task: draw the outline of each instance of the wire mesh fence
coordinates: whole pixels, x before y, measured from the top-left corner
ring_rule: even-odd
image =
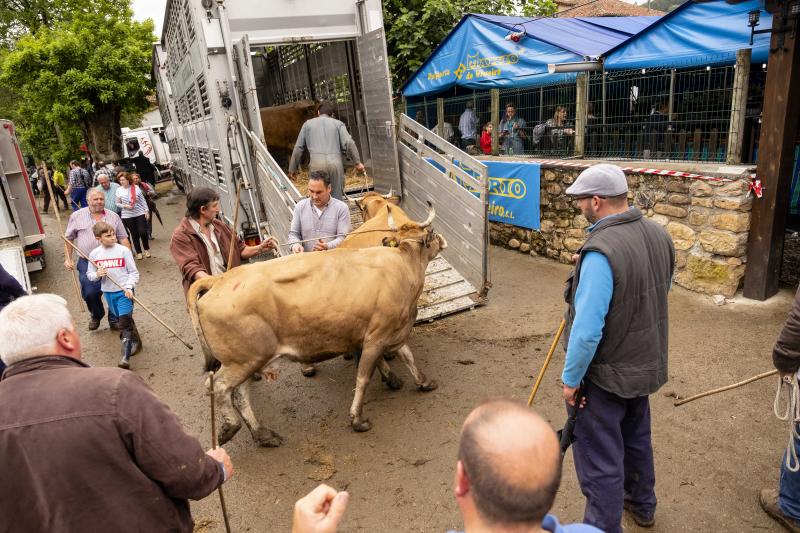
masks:
[[[602,159],[637,159],[718,162],[726,161],[736,67],[728,66],[595,72],[589,74],[584,108],[583,157]],[[499,155],[567,158],[576,156],[576,115],[578,104],[576,82],[532,88],[504,89],[499,90]],[[442,98],[446,138],[463,145],[459,123],[469,101],[481,127],[491,120],[491,92],[486,90]],[[757,142],[765,72],[761,65],[753,65],[749,74],[749,88],[742,151],[744,162],[753,162],[757,153]],[[408,103],[408,114],[430,129],[435,129],[438,122],[437,98],[427,97]]]
[[[712,161],[725,161],[735,69],[730,66],[684,69],[665,69],[622,71],[594,73],[590,76],[586,133],[586,157],[603,158]]]

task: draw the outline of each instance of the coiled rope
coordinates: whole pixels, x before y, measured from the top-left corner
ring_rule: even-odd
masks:
[[[785,466],[792,473],[800,471],[800,465],[795,444],[795,439],[800,439],[800,434],[797,429],[800,422],[800,385],[797,380],[800,379],[800,370],[799,373],[783,377],[779,382],[774,402],[774,410],[775,416],[780,420],[790,420],[789,439],[786,452]],[[781,397],[784,389],[787,389],[787,399],[785,409],[781,409]]]

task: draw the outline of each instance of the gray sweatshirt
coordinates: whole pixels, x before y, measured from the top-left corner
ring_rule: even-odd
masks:
[[[97,246],[88,256],[99,266],[106,268],[107,276],[102,279],[101,288],[102,292],[117,292],[121,290],[109,278],[113,280],[126,289],[133,289],[140,278],[132,252],[126,247],[116,243],[111,247]],[[91,281],[97,281],[97,268],[90,262],[87,269],[87,278]]]

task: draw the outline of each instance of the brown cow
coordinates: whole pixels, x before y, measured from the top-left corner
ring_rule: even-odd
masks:
[[[417,301],[423,289],[427,265],[446,245],[444,237],[423,229],[417,236],[403,238],[396,247],[373,247],[362,249],[337,249],[326,252],[295,255],[236,268],[221,275],[200,279],[191,286],[188,297],[190,315],[205,354],[207,371],[221,364],[215,379],[214,394],[224,419],[219,438],[220,445],[228,440],[241,428],[238,411],[260,446],[279,446],[282,438],[258,422],[249,404],[249,376],[282,357],[303,364],[317,363],[357,349],[363,353],[358,365],[355,394],[350,411],[353,430],[368,431],[372,425],[363,415],[364,392],[376,366],[384,374],[389,366],[381,357],[384,352],[395,352],[410,370],[419,389],[426,392],[438,386],[418,369],[407,341],[417,315]]]
[[[390,193],[384,196],[374,192],[369,192],[355,202],[361,211],[364,222],[360,227],[350,233],[339,246],[339,248],[363,248],[382,245],[387,238],[392,239],[398,242],[409,235],[418,235],[426,233],[435,215],[433,208],[431,207],[428,219],[421,223],[412,221],[402,209],[396,205]]]
[[[260,112],[262,125],[267,148],[272,151],[278,150],[292,152],[302,125],[308,120],[316,116],[317,103],[311,100],[302,100],[282,105],[261,108]]]

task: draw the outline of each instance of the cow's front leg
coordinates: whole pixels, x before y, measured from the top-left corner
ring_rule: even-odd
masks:
[[[382,377],[382,381],[392,390],[398,390],[402,388],[403,382],[391,369],[391,368],[383,357],[377,362],[377,367]]]
[[[234,407],[236,408],[250,431],[253,438],[260,447],[279,447],[283,442],[282,437],[268,428],[262,426],[255,415],[250,402],[250,380],[246,380],[233,390],[232,398]]]
[[[353,401],[350,412],[352,428],[358,432],[368,431],[371,427],[370,421],[363,416],[363,406],[365,391],[374,371],[375,367],[382,355],[382,347],[370,347],[364,346],[358,366],[355,392]]]
[[[231,399],[231,388],[228,383],[228,374],[224,366],[214,374],[214,386],[213,393],[217,408],[222,416],[223,422],[217,437],[218,445],[222,445],[229,441],[241,428],[241,422],[233,406]],[[208,384],[205,388],[208,389]]]
[[[402,360],[408,368],[412,375],[419,390],[422,391],[431,391],[436,389],[438,385],[435,380],[430,380],[420,371],[415,362],[413,354],[407,344],[404,344],[397,352]]]

